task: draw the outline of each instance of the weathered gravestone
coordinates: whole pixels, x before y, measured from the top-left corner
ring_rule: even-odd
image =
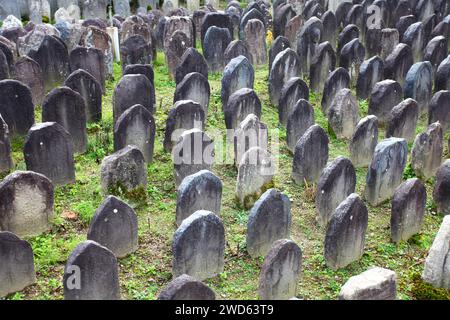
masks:
[[[450,129],[450,90],[441,90],[434,94],[429,104],[428,115],[428,123],[430,124],[438,121],[441,125],[444,132]]]
[[[336,48],[337,36],[338,29],[336,16],[335,15],[333,11],[328,10],[322,15],[321,19],[323,27],[323,32],[321,37],[321,41],[324,42],[329,42],[334,50]]]
[[[139,104],[146,108],[152,115],[154,112],[155,99],[154,88],[146,76],[139,74],[129,74],[124,76],[123,76],[117,85],[114,91],[113,102],[113,109],[114,121],[115,123],[123,112],[132,106]]]
[[[428,253],[425,263],[424,270],[422,274],[422,279],[426,282],[432,284],[434,287],[443,288],[450,290],[450,282],[449,261],[448,259],[450,255],[450,215],[444,216],[444,218],[438,232]],[[447,190],[450,190],[449,184],[447,183]],[[450,160],[448,160],[448,166],[450,169]],[[449,181],[448,178],[448,172],[447,175],[447,181]],[[447,192],[447,200],[449,198]]]
[[[338,91],[332,101],[328,111],[328,119],[329,127],[336,136],[338,138],[343,138],[350,139],[352,136],[356,126],[359,120],[359,107],[356,98],[352,93],[350,89],[345,88]]]
[[[309,100],[309,89],[307,85],[303,80],[298,77],[291,77],[285,84],[282,89],[278,105],[279,122],[285,126],[286,126],[288,118],[298,100],[301,99]]]
[[[411,48],[414,62],[422,61],[423,55],[423,50],[425,46],[426,41],[424,28],[423,27],[423,23],[419,21],[410,25],[404,33],[402,37],[401,42],[407,45]]]
[[[331,44],[328,42],[323,42],[317,46],[315,53],[311,61],[309,78],[311,90],[318,93],[322,93],[324,88],[324,84],[330,72],[331,72],[335,69],[336,61],[336,56]]]
[[[405,169],[408,153],[406,140],[399,138],[389,138],[383,140],[377,144],[367,173],[366,180],[365,198],[372,206],[376,206],[380,204],[391,197],[397,187],[402,182],[404,167]]]
[[[233,59],[241,55],[246,57],[250,62],[252,61],[252,57],[249,51],[249,49],[247,45],[244,41],[240,40],[234,40],[229,43],[229,44],[225,50],[224,55],[225,63],[227,64]],[[269,60],[270,58],[270,50],[269,52]]]
[[[200,281],[186,274],[184,274],[179,276],[174,279],[162,290],[158,296],[158,300],[215,300],[215,293],[210,288]]]
[[[34,107],[30,90],[26,85],[16,80],[8,80],[0,80],[0,113],[7,125],[12,136],[17,135],[23,135],[27,133],[30,128],[34,123]]]
[[[79,244],[71,253],[65,266],[63,279],[64,295],[65,300],[120,300],[120,291],[117,259],[110,250],[94,241],[88,240]]]
[[[450,214],[450,161],[448,158],[439,168],[436,173],[436,180],[433,193],[433,199],[437,206],[437,211],[446,214]]]
[[[85,106],[86,120],[88,122],[97,122],[101,121],[102,115],[102,89],[101,85],[91,74],[84,70],[80,69],[75,71],[65,80],[64,85],[68,87],[79,94],[83,98]]]
[[[178,83],[174,95],[174,104],[179,101],[184,100],[191,100],[201,105],[205,113],[205,119],[207,115],[210,96],[210,86],[208,80],[200,73],[196,72],[192,72],[185,75],[183,79]]]
[[[31,91],[34,105],[39,105],[43,102],[44,96],[44,79],[41,67],[37,62],[27,56],[23,56],[17,60],[14,67],[15,71],[15,79],[21,82],[29,87]]]
[[[132,208],[124,202],[114,196],[108,196],[95,212],[89,227],[86,239],[94,241],[112,251],[115,256],[119,258],[127,256],[138,249],[138,223],[136,214]]]
[[[73,149],[75,153],[84,153],[87,148],[86,111],[85,101],[81,95],[68,87],[60,87],[52,90],[46,97],[42,106],[42,121],[47,122],[56,122],[65,128],[71,136],[73,143]]]
[[[50,229],[50,220],[53,215],[54,189],[50,180],[44,175],[29,171],[17,171],[4,178],[0,185],[0,230],[10,231],[21,237],[28,236],[36,236]]]
[[[151,163],[153,159],[153,154],[156,128],[155,121],[151,113],[141,105],[134,105],[123,112],[116,122],[114,128],[114,150],[117,151],[129,145],[134,145],[141,151],[144,158],[147,163]]]
[[[191,47],[186,49],[182,55],[178,64],[176,68],[175,75],[175,81],[177,85],[184,79],[187,74],[194,72],[200,73],[202,75],[208,80],[208,66],[206,61],[202,54],[199,53],[196,49]]]
[[[410,47],[403,43],[399,43],[394,49],[388,57],[384,60],[384,78],[394,80],[400,83],[400,85],[403,85],[406,75],[413,63],[412,51]]]
[[[166,123],[164,142],[164,148],[167,152],[171,152],[173,147],[177,142],[181,135],[185,130],[189,130],[195,128],[203,130],[205,122],[205,113],[201,105],[191,100],[181,100],[176,102],[170,111]]]
[[[247,88],[243,88],[234,92],[229,98],[226,106],[223,111],[224,112],[225,122],[227,129],[233,129],[237,128],[242,121],[250,114],[255,114],[258,118],[261,117],[261,110],[262,112],[261,102],[255,91],[251,89]]]
[[[342,287],[339,296],[339,300],[395,300],[397,291],[397,280],[396,273],[388,269],[378,267],[374,267],[356,276],[352,276]]]
[[[37,50],[32,49],[28,54],[30,58],[36,61],[41,66],[44,78],[45,91],[49,91],[55,87],[63,83],[66,78],[70,73],[70,67],[69,56],[65,45],[62,40],[55,36],[46,35]]]
[[[411,142],[414,140],[419,113],[419,107],[416,101],[408,97],[399,104],[392,109],[391,113],[388,118],[386,132],[386,138],[393,137],[403,138],[407,140],[407,142]]]
[[[115,0],[114,3],[114,13],[120,15],[124,17],[128,17],[131,13],[130,6],[130,4],[128,0]]]
[[[172,158],[174,165],[175,186],[179,186],[185,177],[202,170],[210,170],[214,161],[214,142],[206,133],[196,128],[187,130],[182,133],[172,150]]]
[[[79,45],[89,48],[94,48],[99,49],[103,53],[104,59],[105,68],[104,69],[108,77],[113,77],[113,49],[114,51],[112,40],[108,33],[104,30],[96,27],[87,27],[84,31],[80,39]],[[130,53],[130,48],[138,50],[137,47],[133,47],[134,42],[130,41],[125,44],[121,44],[121,50],[124,45],[128,45],[128,47],[124,48],[125,52],[126,53]],[[126,58],[128,57],[125,53]]]
[[[360,65],[359,73],[356,85],[356,93],[358,98],[362,99],[366,99],[369,97],[372,90],[375,84],[383,80],[384,76],[384,62],[379,56],[375,56],[365,61]]]
[[[26,241],[22,240],[13,233],[6,231],[1,231],[0,236],[0,297],[4,297],[12,293],[22,290],[32,284],[36,282],[36,275],[34,265],[33,251],[31,245]]]
[[[433,74],[432,64],[428,61],[416,63],[411,67],[407,74],[405,79],[404,90],[404,94],[405,98],[411,98],[417,101],[419,108],[419,115],[421,115],[428,112],[428,104],[432,96]]]
[[[86,20],[89,19],[93,19],[97,18],[105,20],[107,17],[107,6],[109,2],[106,0],[86,0],[81,3],[82,5],[83,18]]]
[[[234,157],[235,165],[238,166],[241,160],[244,153],[253,147],[259,147],[267,151],[268,139],[268,132],[267,125],[261,122],[258,117],[254,114],[250,113],[246,117],[235,129],[234,132],[233,142],[234,146]]]
[[[254,71],[253,67],[250,62],[246,57],[242,56],[237,57],[232,59],[227,65],[224,70],[223,75],[221,82],[222,86],[221,88],[221,92],[222,110],[227,106],[229,97],[235,92],[240,89],[245,88],[253,89],[254,79]]]
[[[247,236],[246,240],[247,246],[247,250],[251,257],[255,258],[261,256],[265,256],[269,251],[275,241],[282,239],[286,239],[290,237],[291,219],[291,204],[289,198],[281,192],[275,189],[268,189],[255,203],[250,212],[247,227]]]
[[[205,35],[202,47],[203,49],[203,54],[208,64],[208,70],[211,72],[221,72],[225,66],[226,61],[224,55],[225,50],[229,44],[232,40],[229,30],[226,28],[220,28],[215,26],[211,26],[207,31]]]
[[[243,154],[238,167],[238,172],[235,195],[241,205],[246,208],[250,208],[265,190],[271,187],[273,183],[273,178],[275,171],[275,162],[271,155],[265,150],[259,147],[252,147]]]
[[[348,70],[351,79],[353,83],[356,83],[360,68],[360,66],[364,60],[365,56],[365,49],[363,45],[358,38],[352,40],[345,45],[342,49],[340,53],[339,62],[339,66],[344,68]]]
[[[450,55],[448,55],[447,58],[442,61],[438,67],[435,76],[435,92],[442,90],[450,90]]]
[[[319,125],[315,124],[310,127],[297,142],[295,148],[293,160],[292,177],[296,184],[302,185],[305,183],[315,183],[326,164],[328,160],[328,146],[329,140],[327,134]]]
[[[342,31],[339,35],[337,43],[337,51],[338,55],[339,55],[343,47],[352,40],[355,39],[359,38],[359,34],[360,30],[357,26],[353,24],[349,24],[344,27]]]
[[[154,73],[152,65],[148,64],[134,64],[132,65],[128,65],[124,68],[123,73],[123,75],[134,74],[140,74],[144,75],[149,79],[150,83],[154,86]]]
[[[229,33],[231,40],[234,39],[233,30],[233,25],[231,19],[227,14],[218,12],[208,12],[203,19],[201,26],[201,43],[203,48],[204,40],[206,34],[210,27],[215,26],[219,28],[225,28],[229,30]]]
[[[324,251],[325,260],[327,266],[334,270],[342,268],[355,261],[361,258],[364,250],[365,238],[368,222],[368,211],[364,203],[356,193],[351,193],[344,201],[340,203],[331,217],[327,229],[325,238]]]
[[[400,103],[403,99],[403,91],[401,85],[397,82],[393,80],[388,79],[376,83],[372,90],[369,102],[368,111],[368,115],[374,115],[377,117],[380,124],[383,124],[387,122],[391,113],[393,108]]]
[[[405,32],[409,27],[410,26],[417,21],[416,17],[412,14],[414,12],[410,12],[398,18],[400,19],[396,20],[395,29],[397,29],[399,32],[399,39],[402,39]]]
[[[250,20],[259,20],[262,24],[263,22],[263,29],[265,34],[266,20],[264,16],[264,15],[259,7],[254,7],[252,8],[250,4],[245,10],[242,14],[239,24],[239,38],[243,40],[248,40],[247,36],[249,35],[245,32],[245,29],[250,22]],[[253,5],[258,6],[256,3]]]
[[[247,44],[249,49],[249,53],[251,54],[253,63],[257,65],[261,65],[267,63],[266,35],[264,24],[260,20],[256,19],[252,19],[247,22],[244,30],[245,34],[245,40]]]
[[[394,28],[386,28],[381,30],[381,44],[380,57],[384,60],[389,56],[397,45],[398,45],[400,37],[398,30]]]
[[[63,185],[75,182],[75,172],[73,152],[73,143],[70,134],[59,124],[55,122],[46,122],[33,125],[30,129],[26,138],[23,151],[27,170],[41,173],[51,180],[54,185]]]
[[[174,234],[172,246],[173,256],[173,272],[174,276],[186,274],[198,279],[202,280],[213,277],[223,271],[224,265],[225,235],[223,223],[221,219],[212,212],[204,210],[199,210],[194,213],[184,220]]]
[[[297,141],[299,140],[310,126],[314,125],[315,117],[314,109],[308,101],[304,99],[299,99],[295,104],[287,118],[286,131],[286,138],[288,149],[292,152],[294,152]]]
[[[448,40],[443,36],[437,36],[430,40],[430,41],[427,45],[424,50],[424,56],[422,60],[431,62],[433,68],[433,72],[436,72],[437,68],[441,63],[448,55],[448,49],[447,44]]]
[[[294,50],[288,48],[278,53],[274,60],[270,70],[269,77],[269,93],[271,102],[277,106],[280,98],[281,90],[285,84],[290,78],[300,76],[300,58]]]
[[[222,182],[218,177],[208,170],[202,170],[184,178],[177,191],[176,218],[176,222],[179,227],[184,219],[199,210],[205,210],[213,212],[218,216],[220,216],[220,212],[222,195]]]
[[[418,178],[411,178],[404,182],[396,189],[391,202],[391,238],[393,242],[407,241],[412,236],[420,232],[425,211],[426,202],[427,198],[425,186]]]
[[[102,89],[105,90],[106,71],[104,61],[104,55],[101,50],[92,47],[90,48],[78,46],[70,52],[69,59],[70,57],[70,64],[72,72],[81,69],[86,71],[90,74],[95,77],[98,82],[102,85]]]
[[[286,37],[282,36],[278,36],[272,43],[272,45],[269,50],[269,70],[270,70],[273,64],[273,62],[275,58],[278,54],[286,49],[291,47],[291,45],[289,41]]]
[[[296,13],[291,4],[285,3],[283,5],[279,4],[281,5],[275,10],[275,5],[274,7],[273,26],[273,30],[274,38],[278,37],[279,36],[284,36],[287,23],[294,17],[296,16]]]
[[[324,168],[318,180],[316,197],[315,199],[318,221],[322,226],[326,226],[330,220],[332,215],[339,204],[347,198],[351,194],[355,192],[356,178],[355,168],[349,159],[339,156]]]
[[[0,113],[0,173],[9,172],[15,166],[12,159],[11,148],[9,128]]]
[[[329,108],[335,96],[341,89],[345,88],[349,88],[350,84],[350,76],[347,70],[344,68],[339,67],[329,74],[329,75],[325,82],[324,87],[321,103],[321,108],[324,115],[328,115]]]
[[[123,42],[120,47],[120,54],[121,58],[122,68],[123,70],[127,65],[138,64],[150,64],[152,61],[152,48],[150,44],[146,42],[144,38],[140,35],[135,35],[130,37]]]
[[[290,43],[292,48],[297,48],[297,40],[298,40],[297,36],[303,26],[304,22],[304,18],[300,15],[296,15],[287,22],[284,32],[284,36],[287,38]],[[282,35],[278,36],[279,37]]]
[[[323,32],[323,27],[322,23],[320,19],[316,17],[311,17],[302,27],[297,37],[297,46],[296,50],[298,55],[300,59],[300,68],[301,74],[305,77],[309,75],[310,65],[317,47],[320,41],[321,35]]]
[[[170,35],[165,43],[164,51],[165,53],[166,63],[168,67],[170,76],[175,79],[176,68],[180,65],[181,59],[184,53],[190,45],[189,41],[189,37],[181,30],[177,30],[171,35]]]
[[[297,286],[300,276],[302,261],[302,252],[299,246],[294,241],[286,239],[282,239],[275,242],[266,256],[260,272],[259,281],[259,298],[263,300],[286,300],[296,296]]]
[[[120,192],[124,192],[128,193],[142,188],[146,189],[147,183],[147,171],[144,157],[141,151],[135,146],[131,145],[117,151],[111,155],[104,158],[101,164],[101,183],[103,194],[117,194]]]
[[[434,176],[442,161],[443,147],[443,131],[439,121],[428,126],[427,130],[416,137],[413,144],[411,158],[411,166],[417,176],[423,178],[425,181],[431,177]]]

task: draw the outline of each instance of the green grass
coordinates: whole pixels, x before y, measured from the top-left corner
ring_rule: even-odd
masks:
[[[399,298],[404,299],[415,299],[450,298],[448,293],[430,288],[420,280],[424,260],[442,220],[442,216],[436,214],[432,200],[432,181],[426,182],[428,201],[422,231],[407,242],[396,245],[390,242],[390,207],[388,203],[375,208],[368,205],[369,219],[364,255],[361,259],[337,271],[333,271],[324,264],[323,249],[325,231],[315,220],[316,215],[314,202],[315,186],[296,186],[291,179],[292,157],[286,146],[286,131],[278,123],[277,109],[271,104],[268,94],[268,67],[256,67],[254,88],[262,103],[262,119],[271,129],[279,130],[280,138],[279,170],[275,178],[275,187],[287,194],[292,202],[292,239],[298,243],[303,252],[302,274],[299,282],[297,296],[307,299],[335,299],[345,281],[372,266],[388,267],[397,273]],[[114,88],[121,76],[121,68],[117,63],[114,67],[114,78],[107,82],[103,105],[102,122],[88,125],[88,149],[85,154],[76,156],[76,183],[55,189],[55,216],[51,231],[38,237],[28,239],[33,247],[37,274],[37,283],[16,294],[10,295],[9,299],[63,299],[62,279],[65,262],[71,251],[79,242],[85,240],[89,224],[96,209],[104,199],[100,186],[100,161],[113,152],[112,98]],[[163,54],[159,52],[154,65],[156,98],[156,137],[153,163],[148,166],[148,185],[145,199],[136,203],[130,201],[138,213],[139,233],[139,250],[127,257],[119,260],[121,294],[123,299],[155,299],[159,291],[172,279],[171,270],[172,257],[171,242],[176,228],[175,219],[176,191],[170,155],[164,151],[162,145],[166,118],[173,102],[175,82],[169,77]],[[224,223],[226,234],[225,271],[215,278],[205,281],[216,293],[218,299],[258,299],[258,275],[264,258],[253,259],[247,254],[245,245],[246,227],[249,211],[243,209],[236,203],[234,194],[237,172],[233,165],[217,164],[212,169],[224,181],[221,217]],[[220,97],[221,74],[211,74],[209,78],[211,89],[211,96],[206,129],[225,129]],[[330,161],[340,155],[349,156],[348,141],[330,137]],[[11,141],[16,170],[25,170],[25,166],[22,153],[23,137]],[[316,123],[327,129],[327,120],[320,108],[321,95],[311,93],[310,100],[315,109]],[[357,169],[357,181],[356,192],[363,195],[367,169]],[[367,101],[360,101],[361,118],[367,114]],[[420,118],[417,133],[426,129],[426,119]],[[405,179],[415,175],[409,167],[405,172]],[[384,128],[379,133],[380,141],[384,136]],[[447,158],[449,154],[446,144],[444,152]],[[40,108],[35,114],[40,120]]]

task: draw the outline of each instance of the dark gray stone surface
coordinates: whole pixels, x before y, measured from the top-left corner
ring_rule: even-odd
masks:
[[[165,287],[158,296],[158,300],[215,300],[215,293],[210,288],[200,281],[188,275],[184,274],[179,276],[174,279],[168,284]]]

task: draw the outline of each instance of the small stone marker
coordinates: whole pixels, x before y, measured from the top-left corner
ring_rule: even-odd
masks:
[[[174,95],[174,104],[179,101],[184,100],[191,100],[201,105],[205,113],[205,118],[207,115],[210,98],[210,86],[208,80],[200,73],[196,72],[192,72],[187,74],[177,85]]]
[[[288,48],[278,53],[274,60],[270,70],[269,77],[269,93],[271,102],[275,105],[278,105],[281,93],[281,90],[285,84],[290,78],[299,76],[300,72],[300,59],[298,55],[294,50]]]
[[[139,104],[143,106],[152,114],[154,113],[155,97],[153,85],[150,82],[147,77],[141,74],[130,74],[122,77],[122,78],[117,85],[114,91],[113,102],[113,109],[114,121],[115,123],[123,112],[134,105]]]
[[[294,241],[286,239],[282,239],[275,242],[266,256],[262,265],[259,280],[259,298],[262,300],[288,300],[296,295],[298,281],[300,276],[302,260],[302,252],[299,246]]]
[[[416,101],[410,98],[407,98],[399,104],[393,108],[387,122],[386,135],[387,138],[392,137],[404,138],[409,142],[413,142],[415,135],[416,127],[419,115],[419,107]]]
[[[250,208],[265,190],[271,187],[273,183],[273,178],[275,171],[275,164],[271,155],[265,150],[259,147],[252,147],[244,153],[238,166],[238,172],[236,188],[236,197],[241,205],[242,205],[246,208]]]
[[[174,165],[175,185],[179,186],[185,177],[202,170],[210,170],[214,161],[214,142],[206,133],[196,128],[187,130],[182,133],[172,150],[172,158]]]
[[[392,199],[391,212],[391,238],[393,242],[407,241],[412,236],[420,231],[425,211],[426,202],[427,196],[425,187],[419,179],[415,178],[411,178],[404,182],[396,189]]]
[[[136,105],[129,108],[118,118],[114,128],[114,150],[117,151],[129,145],[135,145],[142,153],[147,163],[151,163],[153,159],[153,154],[156,128],[155,121],[153,117],[148,110],[141,105]]]
[[[332,130],[338,139],[345,138],[350,139],[352,136],[356,126],[359,120],[359,107],[356,98],[352,93],[350,89],[345,88],[338,91],[332,101],[328,111],[328,121],[330,129]]]
[[[336,209],[331,218],[327,227],[324,249],[325,259],[327,266],[335,270],[342,268],[355,261],[360,259],[363,255],[366,231],[368,223],[368,211],[365,205],[358,195],[354,193],[346,198]]]
[[[372,206],[376,206],[380,204],[391,197],[398,185],[402,182],[404,169],[405,169],[408,153],[406,140],[399,138],[389,138],[383,140],[377,144],[372,159],[366,178],[366,184],[365,195],[366,199]]]
[[[252,89],[247,88],[243,88],[234,92],[230,97],[226,106],[223,110],[225,119],[226,129],[234,129],[238,127],[241,122],[245,120],[245,119],[249,114],[253,114],[260,118],[262,110],[261,102],[255,91]]]
[[[50,229],[50,221],[53,215],[54,189],[50,180],[43,175],[30,171],[17,171],[4,178],[0,185],[0,229],[10,231],[21,237],[28,236],[36,236]]]
[[[428,126],[427,130],[416,137],[413,144],[411,158],[411,166],[418,177],[422,177],[425,181],[434,176],[442,161],[443,147],[443,132],[439,121]]]
[[[450,159],[448,159],[438,168],[436,175],[436,180],[433,193],[433,199],[437,206],[437,211],[446,214],[450,214]]]
[[[278,107],[279,119],[280,123],[286,126],[288,117],[296,103],[300,99],[309,100],[309,89],[307,85],[303,80],[298,77],[291,77],[285,84],[282,89],[279,101]]]
[[[114,196],[108,196],[96,211],[93,217],[88,230],[87,239],[94,241],[110,250],[119,258],[127,256],[138,249],[138,223],[136,214],[132,208],[121,200]]]
[[[377,144],[378,140],[378,121],[376,116],[370,115],[360,120],[354,131],[353,135],[351,139],[349,148],[350,150],[350,158],[355,167],[364,167],[369,165],[371,161],[373,153]]]
[[[111,251],[105,247],[91,240],[87,240],[79,244],[71,253],[67,261],[64,271],[63,283],[65,300],[120,300],[120,291],[117,259]]]
[[[177,191],[176,218],[177,225],[180,226],[183,220],[198,210],[204,210],[211,211],[220,217],[220,213],[222,194],[222,182],[218,177],[208,170],[202,170],[184,178]]]
[[[200,281],[186,274],[184,274],[177,277],[170,282],[160,293],[157,300],[215,300],[215,293],[210,288]]]
[[[448,131],[450,128],[450,90],[442,90],[437,92],[436,92],[431,100],[429,105],[428,116],[428,124],[431,124],[438,121],[441,125],[444,132]]]
[[[145,189],[147,185],[147,170],[144,157],[141,151],[137,147],[132,145],[119,150],[103,159],[101,165],[101,183],[104,194],[115,194],[120,190],[128,192],[142,187]]]
[[[193,72],[197,72],[204,76],[208,80],[208,67],[207,63],[205,59],[196,49],[191,47],[185,50],[180,59],[180,62],[176,68],[175,75],[175,80],[178,85],[184,78],[188,74]]]
[[[327,134],[319,125],[316,124],[311,126],[297,142],[295,148],[293,162],[292,177],[296,184],[302,185],[306,182],[307,184],[316,182],[320,175],[328,160],[328,146],[329,140]]]
[[[368,114],[377,116],[379,123],[383,124],[387,122],[391,113],[392,109],[397,105],[403,100],[403,92],[402,88],[399,83],[393,80],[388,79],[376,83],[372,90],[370,99],[369,103]]]
[[[0,113],[0,173],[7,172],[14,168],[14,164],[12,159],[11,148],[9,128]]]
[[[274,242],[280,239],[285,239],[290,237],[291,219],[291,204],[289,198],[281,192],[275,189],[268,189],[255,203],[250,212],[247,228],[247,236],[246,240],[247,246],[247,250],[251,257],[255,258],[260,256],[264,256],[268,253]]]
[[[287,118],[286,133],[286,138],[288,149],[293,153],[297,142],[307,130],[310,126],[314,125],[315,121],[315,114],[314,109],[308,101],[304,99],[300,99],[294,104],[293,108]]]
[[[235,92],[240,89],[245,88],[253,89],[254,77],[254,72],[253,67],[250,62],[246,57],[242,56],[238,56],[230,61],[225,68],[223,73],[222,82],[221,94],[222,104],[222,110],[227,106],[229,97]]]
[[[173,255],[173,273],[175,277],[184,274],[189,275],[201,281],[215,276],[223,271],[224,265],[225,235],[223,223],[219,217],[210,211],[200,210],[194,213],[184,220],[174,234],[172,247]]]
[[[12,293],[20,291],[32,284],[36,282],[36,275],[34,265],[33,251],[31,245],[26,241],[22,240],[13,233],[6,231],[0,231],[0,297],[4,297]]]
[[[60,124],[53,122],[46,122],[36,124],[31,128],[26,138],[23,151],[27,170],[41,173],[51,180],[54,185],[63,185],[75,182],[75,172],[73,152],[73,143],[70,135]]]
[[[397,291],[397,280],[396,273],[388,269],[378,267],[374,267],[356,276],[351,277],[342,287],[339,296],[339,300],[395,300]]]
[[[432,93],[433,77],[433,69],[431,63],[428,61],[416,63],[411,67],[407,74],[405,79],[404,92],[405,98],[411,98],[417,101],[419,108],[419,114],[428,113],[428,105],[431,98]]]
[[[26,85],[16,80],[8,80],[0,80],[0,113],[7,125],[12,136],[17,135],[25,135],[34,123],[34,107],[30,90]]]
[[[85,101],[79,93],[67,87],[60,87],[52,90],[46,97],[42,106],[42,121],[47,122],[56,122],[65,128],[71,136],[75,153],[84,153],[87,148],[86,111]]]
[[[422,279],[426,282],[432,284],[434,287],[443,288],[450,290],[450,274],[448,271],[448,258],[450,254],[450,215],[446,215],[443,220],[438,232],[428,253],[425,263],[424,270],[422,274]],[[450,160],[447,160],[448,164],[447,166],[450,168]],[[448,186],[446,190],[450,190]],[[447,199],[449,199],[448,194],[447,195]]]
[[[340,67],[331,72],[325,82],[321,104],[321,108],[324,115],[327,115],[330,106],[332,101],[333,101],[334,97],[341,89],[345,88],[349,88],[350,82],[350,76],[348,72],[345,68]]]
[[[345,200],[349,195],[355,192],[356,178],[355,170],[350,160],[344,157],[339,156],[324,168],[318,180],[316,197],[315,202],[318,215],[318,221],[322,226],[326,226],[330,220],[332,215],[341,202]]]

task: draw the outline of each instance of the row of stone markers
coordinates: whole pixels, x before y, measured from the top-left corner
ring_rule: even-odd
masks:
[[[267,17],[267,8],[262,1],[250,4],[242,11],[231,1],[226,9],[239,19],[235,25],[230,13],[206,12],[199,26],[180,7],[167,16],[155,14],[115,17],[113,22],[119,27],[123,76],[115,88],[113,97],[114,153],[104,158],[101,165],[101,184],[106,197],[120,189],[131,190],[147,186],[147,164],[152,162],[155,139],[155,93],[152,63],[159,42],[177,87],[165,127],[164,149],[172,154],[177,195],[176,224],[172,247],[174,279],[161,294],[159,298],[213,298],[215,294],[200,282],[224,271],[225,231],[220,215],[223,182],[211,172],[214,161],[214,142],[205,131],[210,93],[208,72],[223,71],[221,96],[226,128],[233,129],[234,159],[237,170],[236,196],[239,203],[250,210],[247,232],[247,250],[251,257],[266,256],[260,275],[259,296],[265,299],[294,298],[303,260],[301,248],[290,239],[291,203],[285,194],[272,187],[275,170],[273,155],[268,152],[267,125],[260,121],[262,114],[261,102],[254,89],[254,64],[265,63],[266,52],[264,36],[271,21]],[[270,72],[268,89],[271,101],[278,108],[280,123],[287,128],[287,144],[293,155],[292,177],[297,184],[317,183],[316,208],[319,223],[325,227],[324,254],[327,266],[335,270],[362,258],[368,222],[368,209],[362,198],[355,193],[356,178],[354,166],[368,168],[364,199],[374,207],[392,198],[391,237],[394,242],[406,240],[421,230],[427,195],[419,178],[402,181],[408,155],[407,140],[413,141],[418,116],[428,114],[429,128],[414,139],[410,163],[417,176],[424,180],[436,175],[433,198],[440,212],[450,213],[450,159],[442,164],[443,134],[450,127],[448,87],[435,93],[431,101],[434,66],[436,70],[435,89],[449,71],[445,57],[432,50],[430,61],[422,61],[416,36],[409,36],[419,25],[413,24],[405,30],[405,42],[389,48],[390,39],[380,43],[382,58],[375,55],[364,61],[377,29],[386,40],[392,32],[377,28],[366,29],[363,5],[341,4],[336,10],[323,13],[321,5],[313,0],[304,6],[294,7],[281,1],[274,5],[273,31],[277,36],[269,53]],[[37,235],[49,229],[53,210],[53,186],[75,182],[74,154],[86,151],[86,122],[101,120],[101,96],[112,62],[111,43],[104,20],[93,19],[82,22],[82,37],[77,41],[77,22],[62,23],[60,29],[47,25],[30,26],[26,35],[0,41],[4,59],[2,70],[7,77],[18,74],[18,61],[27,61],[29,66],[22,71],[23,82],[8,79],[0,81],[0,109],[5,171],[12,170],[9,135],[27,134],[23,152],[28,172],[14,172],[0,183],[0,216],[2,256],[0,273],[5,280],[0,295],[20,290],[35,281],[31,247],[17,237]],[[120,297],[117,259],[137,250],[137,218],[133,210],[118,198],[109,196],[94,215],[87,237],[69,256],[64,275],[64,294],[67,299],[116,299]],[[395,298],[396,282],[393,272],[376,268],[351,279],[343,288],[340,298]],[[448,219],[444,219],[425,266],[424,280],[447,289]],[[329,163],[329,139],[325,130],[315,123],[315,111],[309,101],[310,92],[323,92],[322,111],[328,119],[330,130],[338,139],[350,139],[351,159],[338,157]],[[360,120],[358,103],[350,88],[359,84],[369,99],[369,115]],[[34,124],[34,106],[42,99],[42,123]],[[387,26],[398,22],[387,9],[382,20]],[[386,138],[378,143],[378,124],[387,125]],[[16,252],[23,253],[23,269],[14,267]],[[194,49],[198,30],[204,55]],[[29,79],[29,69],[41,74],[41,80]],[[196,160],[198,149],[188,147],[199,140],[201,157]],[[440,48],[432,38],[426,47]],[[326,29],[335,17],[335,28]],[[336,59],[336,47],[340,68],[335,69]],[[424,18],[425,13],[418,9],[417,17]],[[296,29],[294,38],[285,33]],[[445,22],[445,18],[436,15],[436,21]],[[16,276],[20,269],[27,277]],[[337,29],[344,29],[338,39]]]

